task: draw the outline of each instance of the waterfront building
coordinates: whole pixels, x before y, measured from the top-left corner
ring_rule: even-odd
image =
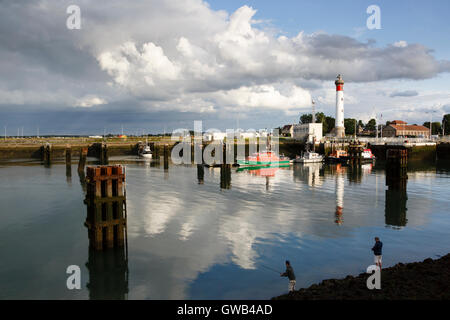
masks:
[[[411,136],[417,137],[421,137],[430,138],[430,133],[429,128],[419,125],[409,125],[405,122],[400,120],[393,120],[389,125],[385,126],[382,130],[382,136],[385,137]]]
[[[311,143],[312,143],[314,138],[316,142],[317,142],[321,140],[323,136],[322,131],[322,123],[308,123],[304,124],[299,124],[293,125],[293,138],[295,139],[302,140],[306,140],[306,142]]]
[[[293,131],[294,129],[294,125],[292,124],[287,124],[289,125],[284,125],[282,129],[281,130],[281,136],[286,137],[292,137],[294,136],[294,132]]]

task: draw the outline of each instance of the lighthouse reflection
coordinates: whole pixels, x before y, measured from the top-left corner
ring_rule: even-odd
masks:
[[[345,179],[344,174],[340,169],[336,174],[336,202],[335,219],[335,223],[339,225],[343,224],[343,219],[344,197],[344,191]]]
[[[346,175],[347,173],[347,177],[350,181],[350,174],[346,171],[350,168],[341,164],[335,164],[333,165],[329,165],[325,167],[325,172],[330,175],[334,176],[335,184],[335,205],[336,203],[335,210],[335,220],[334,222],[338,225],[342,225],[344,221],[343,217],[344,201],[344,195]]]

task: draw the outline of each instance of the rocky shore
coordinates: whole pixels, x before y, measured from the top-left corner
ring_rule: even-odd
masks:
[[[392,267],[383,269],[381,273],[381,290],[369,290],[366,285],[369,274],[363,273],[356,276],[348,276],[343,279],[331,279],[322,281],[321,283],[312,285],[308,288],[303,288],[291,294],[287,294],[272,298],[274,300],[387,300],[429,300],[450,299],[450,253],[436,260],[427,259],[422,262],[408,263],[407,264],[399,263]]]

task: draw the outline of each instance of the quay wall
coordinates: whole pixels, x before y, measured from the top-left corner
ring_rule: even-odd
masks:
[[[44,142],[35,144],[29,143],[18,144],[12,143],[0,143],[0,160],[19,159],[42,159]],[[408,158],[412,160],[425,160],[450,159],[450,143],[439,143],[435,146],[420,146],[408,147]],[[82,147],[88,147],[88,157],[99,157],[101,152],[101,142],[97,142],[75,143],[69,144],[63,142],[59,143],[52,143],[52,158],[57,159],[63,159],[67,144],[71,147],[72,158],[78,158]],[[108,156],[114,156],[137,155],[138,149],[138,141],[130,141],[128,142],[107,142]],[[279,153],[292,158],[301,153],[305,148],[305,143],[299,141],[279,139]],[[379,160],[384,160],[386,155],[386,151],[389,146],[383,145],[370,145],[371,150]],[[163,146],[167,143],[171,149],[175,143],[170,141],[159,141],[151,142],[152,148],[157,154],[162,155]],[[326,155],[330,154],[333,146],[329,143],[316,144],[316,152]],[[338,144],[339,148],[347,149],[345,144]],[[247,143],[245,147],[247,156],[249,148]],[[237,144],[235,144],[235,154],[237,151]]]
[[[414,146],[405,148],[408,149],[408,159],[415,160],[436,160],[436,152],[437,146]],[[386,160],[386,153],[387,149],[391,148],[393,146],[383,145],[369,145],[370,148],[378,160]]]
[[[43,159],[43,145],[7,145],[1,146],[0,144],[0,160],[25,159]],[[128,144],[107,144],[108,152],[108,156],[127,155],[137,155],[137,143],[130,143]],[[75,158],[79,158],[81,149],[87,146],[88,150],[87,157],[100,157],[101,144],[95,143],[93,144],[84,144],[70,145],[72,157]],[[51,144],[52,152],[52,159],[63,159],[65,155],[66,145],[64,144]]]
[[[450,143],[448,142],[441,142],[443,143],[438,143],[436,148],[437,158],[440,159],[445,159],[450,160]]]

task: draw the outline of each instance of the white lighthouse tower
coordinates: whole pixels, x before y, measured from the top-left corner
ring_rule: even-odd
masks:
[[[345,136],[344,117],[344,94],[343,92],[344,82],[341,75],[339,74],[336,81],[335,80],[336,90],[336,110],[335,129],[335,133],[336,137],[340,138]]]

